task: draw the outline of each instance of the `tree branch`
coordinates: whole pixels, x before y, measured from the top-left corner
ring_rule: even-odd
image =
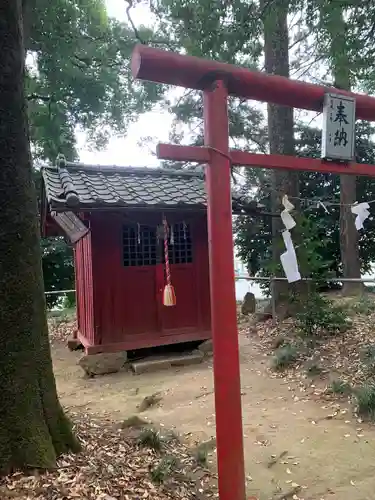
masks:
[[[142,44],[145,45],[149,44],[160,45],[164,45],[170,49],[171,50],[175,50],[177,46],[177,43],[175,46],[168,40],[163,40],[153,39],[145,40],[141,37],[138,29],[135,25],[130,12],[133,7],[134,7],[133,0],[124,0],[129,4],[126,8],[126,14],[129,22],[134,33],[135,38]]]
[[[52,97],[50,96],[46,96],[33,93],[26,97],[27,101],[35,100],[39,100],[45,102],[50,102],[52,101]]]
[[[71,60],[71,63],[75,66],[80,69],[84,69],[92,66],[96,68],[104,66],[111,68],[119,67],[123,65],[123,61],[118,61],[102,60],[99,58],[91,57],[93,58],[79,56],[75,53],[73,56],[75,60]]]
[[[126,0],[128,4],[128,5],[126,9],[126,14],[129,22],[132,28],[136,39],[142,44],[146,44],[146,42],[140,37],[139,32],[131,16],[130,12],[133,7],[134,7],[133,2],[133,0]]]
[[[268,10],[270,10],[274,3],[278,1],[276,0],[267,0],[264,4],[260,11],[259,15],[259,19],[262,20],[263,20]]]

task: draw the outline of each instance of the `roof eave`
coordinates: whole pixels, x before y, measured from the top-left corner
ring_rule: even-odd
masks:
[[[59,200],[52,198],[48,204],[51,211],[62,212],[71,211],[75,212],[100,211],[104,212],[113,211],[138,210],[163,210],[167,211],[174,210],[206,210],[207,208],[205,204],[190,204],[186,203],[170,204],[125,204],[121,203],[117,204],[95,203],[80,203],[79,205],[72,207],[67,205],[65,200]]]

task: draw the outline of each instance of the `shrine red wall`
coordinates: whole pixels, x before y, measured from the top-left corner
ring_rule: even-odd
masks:
[[[126,350],[210,338],[210,328],[209,265],[208,256],[207,225],[205,213],[175,213],[167,215],[169,223],[174,224],[186,218],[191,232],[192,250],[193,256],[192,263],[171,265],[172,283],[176,291],[177,303],[176,307],[165,307],[162,303],[162,293],[165,283],[164,264],[124,267],[123,255],[122,226],[129,222],[156,227],[162,221],[162,212],[130,212],[126,216],[119,213],[93,213],[90,217],[91,237],[80,241],[76,249],[76,265],[79,329],[88,352]],[[92,267],[88,262],[91,254]]]
[[[92,256],[91,233],[88,233],[85,237],[78,241],[74,249],[75,272],[76,294],[78,331],[85,340],[85,343],[92,344],[95,342],[94,315],[93,277],[92,268]]]

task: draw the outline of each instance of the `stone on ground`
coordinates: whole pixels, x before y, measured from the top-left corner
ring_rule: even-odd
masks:
[[[121,428],[125,429],[126,428],[142,428],[146,426],[150,425],[151,422],[144,419],[136,415],[134,415],[124,420],[121,425]]]
[[[88,376],[102,375],[106,374],[115,373],[121,370],[125,365],[127,361],[127,354],[126,350],[121,352],[113,353],[103,353],[87,355],[82,356],[78,362],[78,363]]]
[[[80,349],[83,347],[81,342],[80,342],[78,338],[74,337],[69,337],[67,343],[68,349],[71,351],[75,351]]]
[[[255,295],[251,292],[247,292],[245,295],[241,308],[241,311],[242,315],[247,316],[247,315],[255,313],[256,309],[256,302]]]
[[[158,357],[148,358],[138,361],[131,363],[130,366],[134,373],[139,374],[152,371],[170,368],[174,366],[182,366],[194,364],[202,362],[204,356],[202,352],[197,350],[187,354],[173,355]]]
[[[203,342],[203,343],[199,345],[198,350],[202,353],[207,356],[211,355],[213,352],[213,344],[212,339],[210,339]]]
[[[139,412],[143,412],[150,408],[151,407],[156,405],[161,402],[163,398],[161,392],[157,392],[149,396],[146,396],[141,403],[138,408]]]

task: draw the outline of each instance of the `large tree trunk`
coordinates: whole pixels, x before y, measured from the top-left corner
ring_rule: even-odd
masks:
[[[49,347],[42,276],[40,242],[37,215],[36,197],[33,181],[28,136],[23,84],[24,68],[24,54],[22,34],[22,0],[2,0],[0,4],[0,282],[0,422],[0,472],[4,473],[15,468],[48,468],[54,465],[57,456],[63,452],[78,449],[78,444],[71,431],[71,427],[58,401]]]
[[[261,0],[261,8],[263,15],[264,33],[265,68],[267,73],[289,77],[289,39],[287,18],[289,7],[289,0],[282,0],[270,3],[266,0]],[[268,104],[268,118],[269,148],[271,154],[295,155],[293,108]],[[299,196],[299,178],[298,173],[282,170],[274,170],[272,176],[273,180],[272,203],[274,211],[281,210],[281,199],[283,194],[290,196]],[[274,263],[280,263],[280,256],[285,250],[281,241],[281,231],[284,227],[280,218],[272,217],[272,246]],[[273,288],[273,294],[276,306],[288,300],[289,288],[285,281],[276,281]]]
[[[349,206],[342,206],[340,209],[340,243],[342,266],[344,278],[357,279],[361,278],[361,265],[359,255],[359,239],[358,232],[354,224],[354,218]],[[356,200],[356,177],[343,174],[340,178],[340,203],[344,205],[353,204]],[[344,282],[342,291],[344,295],[355,295],[363,293],[364,289],[363,283],[359,282]]]
[[[357,177],[348,175],[340,175],[340,202],[342,205],[340,209],[340,245],[343,275],[344,278],[358,279],[361,278],[361,265],[359,255],[359,236],[354,224],[354,217],[348,205],[353,204],[356,200],[356,193]],[[322,13],[322,20],[330,37],[330,57],[333,76],[334,76],[335,86],[342,89],[349,90],[351,86],[350,69],[350,62],[346,48],[346,25],[343,15],[343,8],[340,2],[334,2],[332,5],[328,6],[326,11]],[[362,293],[364,289],[363,283],[357,282],[348,282],[343,284],[343,293],[347,295]]]

